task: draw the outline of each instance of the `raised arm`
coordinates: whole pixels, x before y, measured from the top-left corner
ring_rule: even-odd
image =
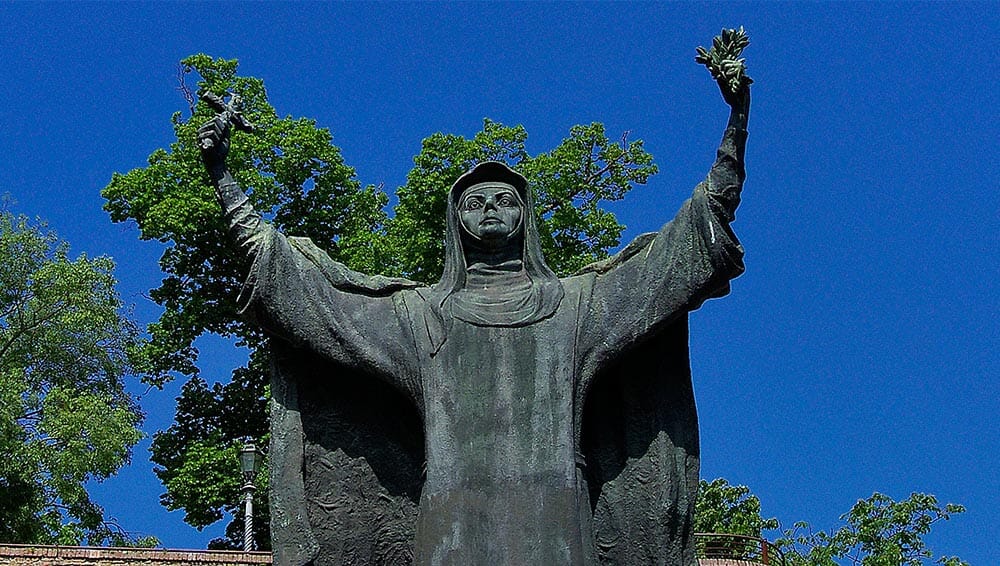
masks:
[[[286,238],[262,219],[231,175],[226,164],[230,141],[226,115],[220,115],[199,129],[198,139],[203,159],[216,190],[216,195],[229,226],[232,242],[253,262],[239,299],[242,313],[272,335],[308,349],[339,363],[380,377],[401,389],[412,398],[419,395],[419,382],[413,363],[415,346],[402,300],[397,291],[408,287],[407,282],[359,274],[334,261],[310,241],[300,238]]]
[[[716,79],[730,110],[729,121],[718,150],[716,159],[704,181],[697,185],[692,196],[660,231],[643,243],[630,245],[621,256],[593,274],[592,293],[586,321],[580,334],[587,364],[600,364],[622,350],[640,342],[685,313],[698,308],[708,298],[723,296],[729,292],[729,281],[743,272],[742,248],[730,227],[738,205],[745,176],[744,159],[750,99],[749,80],[741,71],[733,82],[732,68],[728,75],[720,72]]]
[[[247,196],[232,176],[226,164],[226,160],[230,146],[230,125],[225,114],[220,114],[202,126],[198,132],[198,141],[204,163],[215,188],[217,200],[229,225],[229,230],[234,243],[248,256],[253,257],[259,249],[264,238],[265,226],[260,216],[253,208]]]
[[[750,97],[749,86],[744,85],[738,93],[731,93],[725,98],[730,105],[730,115],[728,124],[718,148],[716,158],[705,180],[696,187],[693,198],[698,197],[700,192],[704,192],[714,213],[718,216],[728,234],[732,237],[729,226],[735,217],[735,212],[740,202],[742,187],[746,176],[744,159],[747,136],[747,126]]]
[[[729,91],[726,85],[720,84],[724,98],[730,106],[730,114],[729,121],[718,150],[716,159],[704,184],[706,192],[713,202],[727,218],[727,223],[733,220],[740,198],[740,194],[745,177],[745,167],[744,162],[750,101],[750,89],[748,84],[742,84],[736,92]]]

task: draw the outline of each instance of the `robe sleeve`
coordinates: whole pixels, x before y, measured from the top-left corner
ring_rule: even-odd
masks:
[[[356,286],[348,292],[331,283],[331,276],[348,282],[362,280],[368,277],[353,271],[323,255],[322,265],[318,263],[311,242],[287,238],[257,216],[252,210],[229,215],[236,244],[252,258],[252,267],[239,298],[241,314],[254,322],[272,336],[285,340],[293,345],[306,348],[341,365],[384,379],[415,401],[420,396],[420,386],[415,365],[415,346],[400,292],[379,293]]]
[[[730,280],[743,272],[743,250],[730,227],[739,199],[745,174],[743,160],[747,132],[742,128],[728,127],[724,135],[715,162],[705,180],[697,185],[691,198],[683,204],[678,213],[647,244],[610,270],[595,276],[592,293],[579,336],[586,363],[597,366],[650,336],[680,315],[698,308],[706,299],[728,294]]]

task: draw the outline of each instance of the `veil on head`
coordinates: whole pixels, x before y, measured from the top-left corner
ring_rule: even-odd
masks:
[[[554,273],[547,265],[542,254],[532,194],[524,177],[501,162],[487,161],[480,164],[464,174],[453,184],[448,196],[444,267],[441,279],[432,289],[430,307],[434,316],[441,325],[443,331],[438,339],[433,339],[435,351],[439,348],[445,339],[447,325],[443,310],[450,296],[465,287],[467,262],[462,242],[458,203],[463,193],[469,188],[480,183],[497,182],[509,185],[514,188],[526,208],[522,217],[523,233],[521,258],[524,270],[532,283],[531,310],[523,316],[485,324],[493,326],[525,326],[551,316],[559,305],[564,293],[561,283]]]

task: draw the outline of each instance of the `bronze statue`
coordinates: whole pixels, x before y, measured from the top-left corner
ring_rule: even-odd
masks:
[[[713,167],[675,217],[657,233],[643,235],[616,256],[559,280],[542,258],[530,190],[524,177],[500,162],[481,163],[455,182],[448,198],[445,270],[439,283],[428,287],[403,279],[363,275],[333,261],[308,240],[283,236],[261,220],[225,167],[232,107],[200,130],[199,141],[234,240],[253,263],[240,299],[244,312],[272,336],[271,509],[275,564],[564,565],[694,564],[691,525],[698,480],[697,425],[687,351],[687,313],[729,290],[729,280],[743,272],[742,249],[730,228],[742,186],[750,81],[736,57],[746,44],[743,32],[727,30],[711,51],[700,50],[698,60],[710,67],[732,112]]]

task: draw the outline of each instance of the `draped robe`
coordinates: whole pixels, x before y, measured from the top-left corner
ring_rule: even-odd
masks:
[[[244,205],[229,211],[236,240],[254,260],[241,299],[246,313],[271,335],[275,364],[272,383],[271,503],[275,564],[364,564],[485,565],[694,564],[691,523],[698,478],[697,424],[687,353],[687,313],[729,290],[729,280],[742,272],[742,248],[729,228],[742,188],[745,130],[727,128],[714,166],[671,222],[654,234],[643,235],[615,257],[558,281],[530,265],[540,257],[533,219],[526,224],[524,260],[496,271],[463,264],[453,194],[449,202],[448,250],[461,273],[459,280],[425,288],[405,280],[361,275],[332,260],[308,240],[283,237]],[[507,322],[476,319],[464,305],[486,302],[519,285],[547,292],[520,296],[530,314]]]

